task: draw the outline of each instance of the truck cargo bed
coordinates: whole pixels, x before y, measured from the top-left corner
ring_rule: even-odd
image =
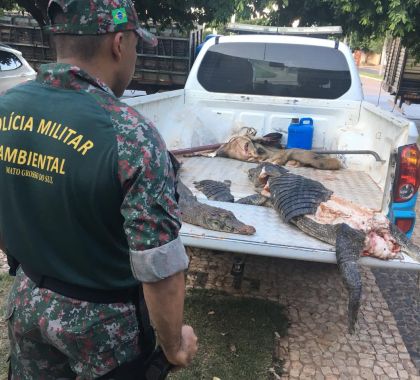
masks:
[[[177,157],[182,161],[181,178],[197,197],[202,202],[230,210],[244,223],[252,225],[256,228],[256,234],[249,236],[212,231],[185,223],[181,230],[181,237],[184,244],[189,246],[250,254],[310,261],[336,263],[335,248],[305,234],[295,227],[282,221],[274,209],[265,207],[222,202],[208,201],[203,194],[195,189],[193,182],[208,179],[221,181],[226,180],[232,180],[231,191],[236,200],[255,193],[254,189],[247,176],[248,169],[255,166],[255,164],[222,158],[192,157]],[[319,181],[338,195],[348,199],[360,205],[377,210],[381,209],[383,192],[366,173],[348,170],[332,171],[323,171],[310,168],[289,168],[290,171]],[[404,260],[395,260],[383,261],[378,259],[364,257],[360,259],[360,263],[367,266],[403,268],[407,269],[420,270],[420,265],[406,255]]]

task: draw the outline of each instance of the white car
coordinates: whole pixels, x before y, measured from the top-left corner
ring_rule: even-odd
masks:
[[[147,95],[146,91],[140,90],[135,90],[127,89],[127,91],[126,89],[121,97],[121,99],[133,98],[136,97],[143,96]]]
[[[6,90],[18,84],[26,81],[35,79],[36,73],[28,63],[23,57],[21,52],[1,43],[0,46],[0,94]]]

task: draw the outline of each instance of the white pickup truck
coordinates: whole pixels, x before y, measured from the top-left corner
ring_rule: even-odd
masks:
[[[259,136],[273,132],[282,132],[285,143],[291,118],[311,117],[314,122],[313,149],[339,151],[371,151],[377,154],[340,154],[336,156],[342,160],[344,168],[338,171],[318,170],[311,168],[289,168],[293,172],[318,180],[338,195],[386,214],[410,235],[415,221],[415,204],[419,182],[420,153],[416,144],[418,136],[415,124],[364,101],[361,82],[349,48],[344,44],[332,40],[290,36],[244,35],[215,37],[204,45],[193,66],[184,89],[124,100],[154,122],[166,142],[169,150],[198,147],[225,142],[243,126],[255,128]],[[201,201],[233,211],[238,219],[256,228],[256,235],[246,236],[213,231],[184,223],[180,234],[184,244],[190,246],[241,253],[320,262],[336,262],[334,247],[306,235],[295,227],[284,223],[273,209],[257,206],[209,201],[193,187],[193,181],[207,179],[232,181],[231,191],[236,199],[255,193],[247,177],[247,170],[255,164],[223,158],[193,157],[179,157],[183,164],[181,179]],[[375,258],[362,257],[360,263],[367,266],[402,268],[420,271],[420,264],[405,255],[404,260],[383,261]]]

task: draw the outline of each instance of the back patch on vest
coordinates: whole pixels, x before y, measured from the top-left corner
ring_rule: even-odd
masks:
[[[95,143],[73,128],[71,128],[58,121],[42,119],[38,120],[31,116],[12,113],[8,116],[0,115],[0,135],[12,132],[18,132],[24,134],[35,134],[51,141],[46,141],[46,146],[50,142],[57,141],[71,148],[82,156],[87,155],[91,149],[95,147]],[[0,161],[6,162],[5,172],[9,175],[26,177],[49,184],[54,184],[54,180],[55,176],[66,176],[66,158],[47,154],[39,152],[34,149],[25,149],[15,146],[11,146],[4,144],[0,144]],[[25,137],[26,136],[22,136],[22,141]]]

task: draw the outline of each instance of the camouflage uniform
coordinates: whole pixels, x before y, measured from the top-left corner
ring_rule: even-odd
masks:
[[[134,305],[130,303],[93,303],[64,296],[37,285],[24,274],[25,269],[75,286],[103,291],[132,289],[142,282],[155,282],[187,269],[188,258],[178,235],[181,223],[174,187],[174,173],[165,144],[154,126],[134,109],[119,101],[105,84],[77,67],[66,64],[42,65],[36,80],[10,90],[0,98],[0,181],[2,185],[0,196],[0,234],[9,253],[23,265],[19,270],[8,300],[6,315],[11,346],[11,366],[14,379],[96,378],[139,355],[139,334]],[[133,15],[131,2],[127,0],[54,0],[56,4],[69,11],[70,24],[55,28],[55,33],[63,32],[78,23],[76,33],[104,33],[120,30],[134,30],[152,44],[157,41],[138,27],[138,20]],[[100,9],[99,18],[91,19]],[[90,8],[79,8],[82,3]]]
[[[12,369],[13,379],[32,379],[37,380],[67,378],[74,379],[77,373],[79,379],[90,379],[103,375],[110,370],[127,361],[133,360],[140,353],[138,343],[138,331],[134,304],[121,303],[99,304],[84,302],[62,296],[47,289],[40,289],[19,269],[10,293],[7,308],[6,316],[11,347]]]

